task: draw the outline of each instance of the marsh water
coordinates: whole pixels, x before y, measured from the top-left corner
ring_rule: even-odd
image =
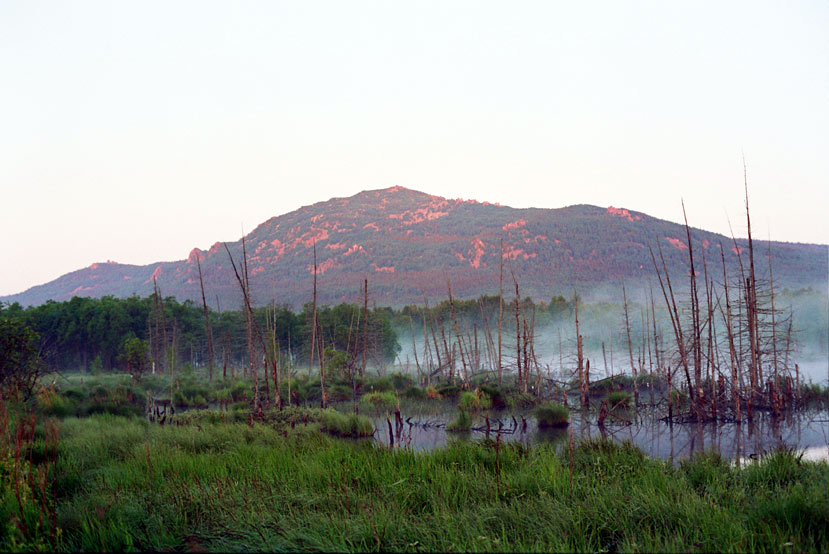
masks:
[[[396,424],[394,414],[365,414],[372,418],[376,429],[374,440],[385,446],[391,445],[389,423],[394,436],[394,447],[427,450],[441,447],[452,441],[489,439],[507,442],[518,442],[527,446],[544,442],[566,448],[571,435],[576,442],[583,439],[598,438],[632,442],[649,456],[677,462],[698,452],[715,450],[728,459],[751,459],[781,447],[802,450],[825,459],[829,440],[829,410],[803,410],[786,414],[778,418],[769,413],[758,413],[739,424],[723,422],[670,424],[662,420],[663,410],[640,409],[635,415],[632,409],[618,418],[608,418],[603,427],[598,425],[595,412],[585,413],[571,409],[569,426],[562,429],[539,428],[529,411],[492,411],[472,417],[472,430],[465,432],[447,432],[444,426],[458,415],[457,405],[447,402],[428,408],[417,406],[408,409],[401,407],[402,425]]]

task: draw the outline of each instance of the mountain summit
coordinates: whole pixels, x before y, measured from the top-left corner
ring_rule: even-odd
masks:
[[[253,301],[259,305],[275,300],[297,307],[310,300],[316,250],[319,299],[322,303],[359,302],[363,279],[368,278],[370,300],[380,305],[399,305],[446,298],[448,275],[454,296],[469,297],[498,292],[500,261],[504,259],[504,291],[514,290],[513,272],[524,295],[547,301],[552,294],[570,294],[576,284],[580,293],[590,298],[592,291],[616,287],[622,282],[655,281],[648,245],[661,248],[672,275],[681,280],[688,273],[687,237],[683,226],[624,208],[579,205],[556,209],[518,209],[473,200],[447,199],[398,186],[320,202],[267,220],[244,237]],[[213,307],[238,307],[242,299],[227,252],[219,241],[206,250],[194,248],[184,260],[139,266],[110,262],[94,264],[1,300],[29,305],[79,296],[144,296],[152,292],[155,277],[164,296],[201,300],[196,259],[201,261],[207,297]],[[829,250],[826,245],[755,241],[757,256],[772,257],[776,285],[798,288],[828,282]],[[720,247],[731,275],[739,275],[738,254],[748,246],[746,242],[693,228],[692,240],[709,265],[709,275],[722,277]],[[242,240],[227,245],[237,264],[242,260]]]

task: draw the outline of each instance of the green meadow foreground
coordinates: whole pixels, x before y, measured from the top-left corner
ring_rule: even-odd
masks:
[[[99,385],[81,399],[77,387],[43,393],[30,403],[4,402],[0,408],[0,550],[118,551],[155,550],[194,551],[381,551],[826,551],[829,547],[829,464],[801,460],[795,452],[780,451],[740,468],[710,452],[675,465],[649,458],[633,445],[598,441],[576,443],[573,449],[542,444],[530,448],[498,440],[458,441],[428,453],[384,447],[373,441],[338,438],[331,434],[366,434],[372,425],[366,418],[307,408],[290,408],[252,421],[242,410],[181,412],[164,425],[147,421],[131,392]]]

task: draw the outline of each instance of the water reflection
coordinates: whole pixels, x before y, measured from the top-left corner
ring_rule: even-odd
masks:
[[[426,412],[402,414],[402,425],[393,425],[394,446],[419,450],[428,450],[441,447],[452,441],[465,441],[499,437],[502,442],[518,442],[527,446],[534,444],[550,444],[558,448],[566,447],[569,433],[576,441],[597,438],[632,442],[650,456],[677,462],[698,452],[714,450],[727,459],[755,458],[768,451],[783,447],[802,449],[826,446],[829,442],[829,411],[825,410],[790,413],[778,419],[769,414],[755,413],[753,418],[744,420],[741,424],[725,422],[707,423],[670,424],[661,420],[662,413],[643,411],[630,415],[629,423],[597,425],[595,413],[585,415],[575,411],[571,412],[571,425],[564,429],[539,428],[533,417],[526,412],[491,412],[473,417],[472,430],[463,433],[447,432],[444,427],[457,416],[457,409],[447,404]],[[385,446],[390,444],[389,428],[385,415],[376,414],[373,418],[376,429],[375,441]]]

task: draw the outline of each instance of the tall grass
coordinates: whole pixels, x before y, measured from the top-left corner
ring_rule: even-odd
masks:
[[[536,417],[539,427],[566,427],[569,423],[569,411],[567,407],[556,403],[550,402],[536,406],[531,413]]]
[[[37,528],[37,501],[28,501],[31,534],[27,543],[12,525],[0,537],[0,549],[117,550],[171,550],[504,551],[714,551],[823,551],[827,550],[829,465],[802,461],[792,452],[778,452],[761,463],[738,469],[712,455],[695,457],[677,467],[647,457],[633,445],[594,441],[579,444],[572,452],[572,482],[569,455],[544,444],[529,449],[519,443],[461,442],[427,453],[378,448],[373,445],[331,438],[299,425],[293,431],[258,423],[203,423],[183,426],[157,426],[138,419],[101,414],[85,418],[68,418],[63,421],[54,483],[48,485],[57,497],[55,541],[49,542],[48,526]],[[2,508],[6,515],[18,511],[15,497],[4,494]],[[9,471],[3,471],[4,491],[10,491]],[[49,460],[35,457],[34,470]],[[35,445],[45,441],[45,435],[32,438]]]

